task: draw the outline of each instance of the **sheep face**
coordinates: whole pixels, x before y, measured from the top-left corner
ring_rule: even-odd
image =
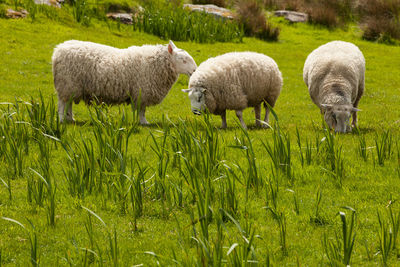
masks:
[[[191,88],[189,89],[182,89],[182,91],[188,93],[189,98],[191,102],[191,109],[194,114],[199,115],[200,115],[202,111],[204,111],[206,107],[205,102],[205,95],[206,89],[202,88]]]
[[[197,69],[197,66],[193,58],[184,50],[177,48],[171,40],[168,45],[168,51],[171,56],[172,62],[176,70],[179,74],[185,74],[189,76]]]
[[[350,104],[338,105],[326,104],[322,104],[321,106],[324,112],[324,118],[326,122],[330,128],[335,130],[335,132],[345,133],[347,132],[351,132],[351,127],[349,121],[351,116],[353,112],[355,112],[360,111],[356,108],[355,108]]]

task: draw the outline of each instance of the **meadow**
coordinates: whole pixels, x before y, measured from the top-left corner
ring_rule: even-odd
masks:
[[[145,127],[138,125],[137,110],[134,105],[108,107],[103,105],[87,107],[83,103],[73,106],[76,124],[59,124],[57,117],[57,103],[52,80],[51,55],[57,44],[69,39],[86,40],[122,48],[134,45],[168,43],[158,37],[134,30],[132,26],[93,19],[88,27],[78,23],[61,10],[56,17],[38,13],[36,19],[10,20],[0,18],[0,244],[0,266],[56,266],[61,265],[130,266],[177,265],[188,266],[255,265],[278,266],[398,266],[399,245],[400,207],[398,202],[400,187],[400,47],[363,41],[358,26],[351,25],[346,29],[331,30],[306,24],[290,24],[279,18],[270,18],[280,29],[279,42],[266,42],[253,38],[242,37],[242,42],[213,43],[175,42],[177,46],[189,52],[198,64],[210,57],[233,51],[254,51],[266,54],[276,61],[283,75],[284,85],[271,118],[272,130],[254,128],[254,114],[250,108],[244,111],[244,119],[249,129],[241,129],[233,111],[227,113],[228,130],[220,130],[220,118],[212,115],[196,116],[191,113],[189,99],[180,89],[187,88],[188,78],[182,75],[161,104],[147,109],[146,116],[151,125]],[[308,54],[320,45],[332,40],[348,41],[357,45],[366,57],[366,91],[360,102],[359,127],[350,134],[337,135],[324,128],[318,108],[312,103],[302,77],[303,64]]]

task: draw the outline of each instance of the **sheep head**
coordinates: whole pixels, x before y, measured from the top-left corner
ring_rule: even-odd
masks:
[[[335,130],[335,132],[345,133],[347,132],[351,132],[351,127],[349,122],[351,115],[355,112],[360,111],[359,109],[355,108],[350,104],[321,104],[321,108],[324,113],[324,119],[330,128]]]
[[[194,60],[185,50],[177,48],[171,40],[168,45],[168,53],[170,54],[172,62],[176,70],[179,74],[185,74],[189,76],[197,69],[197,66]]]
[[[206,89],[199,87],[193,87],[195,88],[186,89],[182,89],[183,92],[188,93],[189,98],[191,102],[191,109],[194,114],[199,115],[206,109],[205,98]]]

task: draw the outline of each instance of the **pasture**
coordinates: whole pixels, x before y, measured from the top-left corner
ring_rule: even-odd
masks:
[[[400,187],[400,47],[363,41],[358,27],[352,25],[346,30],[329,30],[304,24],[289,24],[282,19],[271,19],[282,29],[278,42],[267,42],[245,37],[241,43],[200,44],[192,42],[174,42],[191,54],[198,65],[208,58],[231,51],[253,51],[266,54],[276,61],[283,75],[284,86],[275,108],[276,118],[271,115],[272,130],[255,129],[253,109],[244,110],[244,119],[250,130],[241,130],[233,111],[227,113],[228,130],[220,130],[220,117],[211,115],[196,116],[191,113],[189,99],[180,89],[187,88],[188,78],[182,75],[161,104],[147,109],[146,116],[151,126],[139,126],[134,106],[96,106],[74,105],[75,124],[59,124],[56,117],[56,101],[51,72],[51,55],[56,44],[72,39],[91,41],[122,48],[134,45],[168,43],[157,37],[132,30],[131,26],[95,21],[89,28],[70,21],[52,20],[40,15],[35,21],[0,19],[0,218],[0,266],[25,266],[29,264],[46,266],[67,265],[87,266],[178,265],[188,266],[227,265],[310,266],[322,265],[341,266],[350,263],[355,266],[398,265],[399,245],[400,207],[398,202]],[[348,41],[357,45],[366,57],[366,89],[359,106],[359,129],[350,134],[337,135],[324,129],[318,108],[312,102],[302,78],[303,64],[308,54],[320,45],[332,40]]]

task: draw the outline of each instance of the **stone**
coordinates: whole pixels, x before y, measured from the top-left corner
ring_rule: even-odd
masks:
[[[63,2],[63,1],[51,0],[34,0],[35,4],[40,5],[46,5],[58,8],[61,8],[61,6],[60,2]]]
[[[308,15],[304,13],[292,11],[284,10],[279,10],[274,12],[275,16],[280,17],[285,17],[285,19],[293,23],[303,22],[307,22],[308,20]]]
[[[29,14],[26,10],[16,11],[12,9],[7,9],[6,12],[6,17],[9,18],[13,19],[24,18]]]
[[[184,4],[183,7],[195,12],[203,12],[214,15],[215,17],[225,19],[232,19],[236,16],[235,15],[231,10],[213,5],[212,4],[204,5]]]
[[[122,22],[120,23],[131,25],[133,22],[132,17],[132,13],[108,13],[106,16],[111,19],[118,21]]]

